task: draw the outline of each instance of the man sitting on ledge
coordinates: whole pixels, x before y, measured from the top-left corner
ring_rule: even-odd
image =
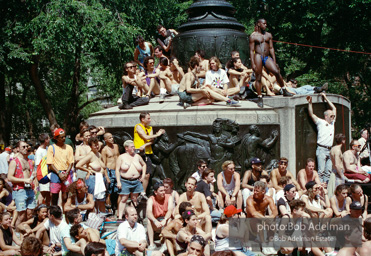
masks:
[[[360,180],[364,183],[368,183],[370,180],[370,175],[366,171],[362,169],[360,162],[360,158],[358,154],[361,149],[361,145],[358,140],[352,140],[350,144],[350,149],[344,152],[343,157],[343,162],[345,171],[344,175],[349,179],[356,179]]]
[[[136,69],[137,65],[136,62],[126,62],[125,65],[124,75],[122,78],[123,86],[122,105],[119,106],[119,109],[131,109],[136,106],[145,105],[149,103],[149,97],[141,97],[137,95],[143,95],[147,94],[149,89],[147,83],[143,82],[143,78],[144,74],[142,73],[137,74]]]

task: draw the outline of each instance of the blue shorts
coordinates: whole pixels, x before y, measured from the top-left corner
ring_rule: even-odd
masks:
[[[88,193],[93,195],[94,199],[94,201],[105,201],[105,199],[97,199],[94,197],[95,181],[95,175],[90,175],[88,179],[86,180],[85,181],[85,182],[88,187]],[[104,176],[103,179],[104,177],[104,181],[106,180]]]
[[[119,191],[117,187],[117,183],[115,170],[107,168],[108,178],[109,176],[110,182],[110,183],[107,182],[106,186],[107,190],[107,193],[110,194],[117,193]]]
[[[21,190],[11,192],[14,200],[15,200],[16,208],[17,211],[20,212],[24,211],[27,209],[35,209],[36,207],[36,202],[35,197],[34,190],[30,189],[19,189]]]
[[[130,195],[131,193],[136,194],[140,193],[144,191],[142,184],[139,180],[139,179],[131,181],[129,180],[124,179],[121,177],[120,176],[121,186],[121,191],[119,191],[119,194],[122,195]]]

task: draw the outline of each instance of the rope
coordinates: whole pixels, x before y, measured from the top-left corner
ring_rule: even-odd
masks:
[[[297,46],[301,46],[314,48],[325,49],[339,51],[353,53],[357,53],[362,54],[371,55],[371,53],[358,51],[346,50],[341,49],[333,48],[318,46],[309,45],[296,43],[286,42],[282,41],[272,40],[274,42],[280,43],[289,44]]]

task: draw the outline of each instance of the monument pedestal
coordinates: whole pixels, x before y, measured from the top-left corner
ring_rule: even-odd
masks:
[[[109,108],[92,114],[88,121],[92,125],[104,127],[115,136],[116,143],[121,146],[126,139],[132,138],[134,125],[139,123],[139,113],[150,112],[155,133],[160,127],[166,130],[168,136],[159,142],[157,151],[160,159],[154,164],[165,171],[166,176],[177,179],[179,175],[186,176],[195,171],[197,158],[206,158],[211,162],[211,166],[218,172],[223,161],[228,160],[234,160],[243,173],[249,166],[249,159],[256,156],[261,158],[264,162],[265,167],[269,166],[282,156],[289,159],[288,169],[295,174],[301,169],[305,167],[305,162],[308,157],[315,158],[316,142],[316,127],[308,115],[307,110],[308,105],[305,94],[301,96],[287,97],[277,96],[264,98],[265,108],[258,108],[255,102],[249,101],[241,101],[238,107],[229,107],[223,102],[219,102],[205,106],[192,106],[185,110],[178,104],[178,96],[167,97],[163,104],[159,104],[157,97],[151,100],[150,104],[129,110],[120,110],[116,107]],[[350,101],[339,95],[327,94],[328,98],[334,103],[337,109],[337,115],[335,133],[344,133],[350,141]],[[328,107],[327,103],[323,103],[322,98],[318,93],[313,96],[314,114],[323,119],[323,113]]]

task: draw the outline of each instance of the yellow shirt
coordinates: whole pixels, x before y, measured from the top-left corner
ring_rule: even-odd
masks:
[[[144,131],[145,131],[147,135],[150,135],[152,130],[152,128],[151,126],[147,127],[143,126],[140,122],[139,124],[135,125],[134,130],[134,145],[136,149],[138,149],[143,145],[148,142],[149,142],[149,140],[145,140],[141,138],[137,131],[137,127],[138,125],[141,126]],[[151,145],[150,145],[145,148],[145,154],[153,154],[152,148]]]
[[[63,147],[60,147],[55,144],[48,146],[47,157],[47,164],[51,165],[52,164],[59,170],[67,170],[68,166],[75,161],[74,160],[73,150],[71,146],[66,144],[65,143]],[[55,152],[53,155],[53,148],[54,147]]]

